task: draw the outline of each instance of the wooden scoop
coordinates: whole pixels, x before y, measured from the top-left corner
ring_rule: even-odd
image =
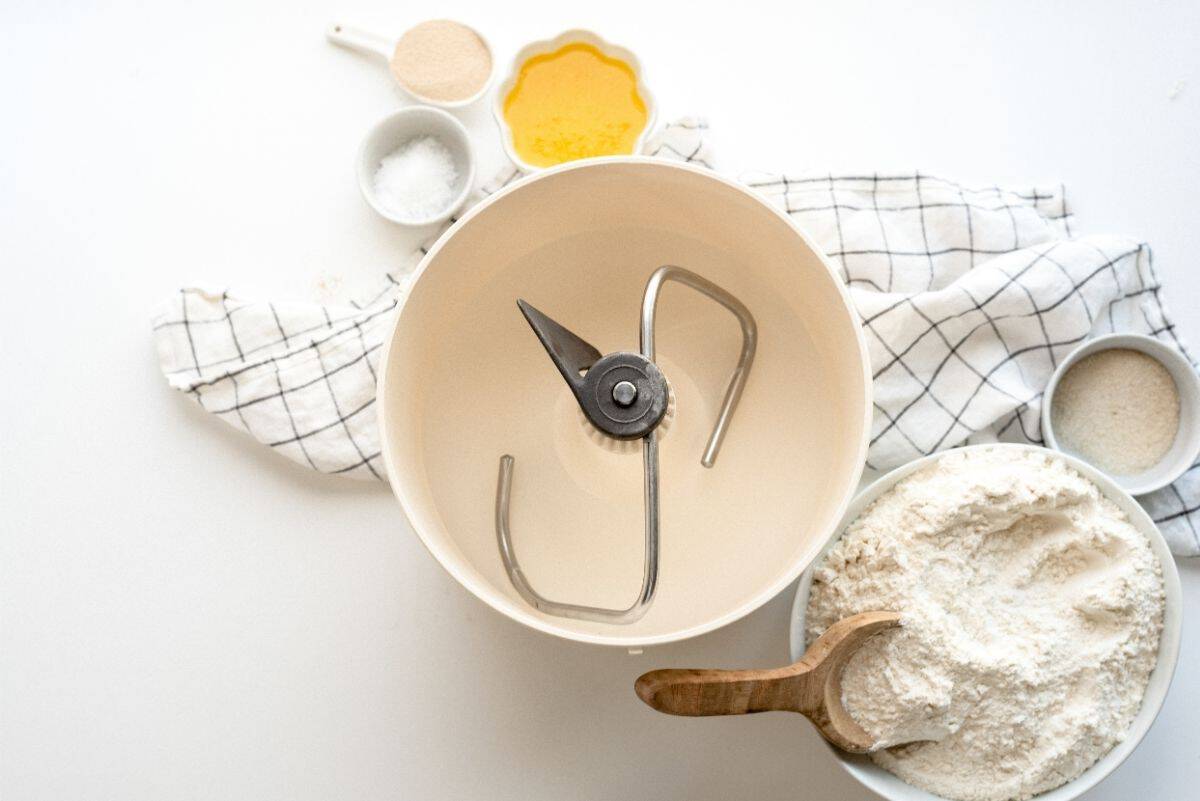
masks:
[[[789,666],[775,669],[743,670],[665,669],[648,672],[637,679],[634,689],[644,702],[660,712],[688,716],[732,715],[769,711],[794,711],[805,715],[828,741],[847,752],[860,753],[868,751],[874,743],[872,737],[856,723],[842,704],[841,673],[850,656],[874,634],[899,624],[899,613],[873,610],[835,622],[807,651],[800,660]]]

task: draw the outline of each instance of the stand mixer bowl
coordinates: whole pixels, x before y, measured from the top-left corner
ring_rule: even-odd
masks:
[[[378,404],[385,457],[393,488],[416,534],[444,568],[477,597],[518,622],[567,639],[632,648],[684,639],[726,625],[756,609],[791,583],[823,549],[857,487],[869,438],[871,387],[866,348],[856,314],[837,271],[787,216],[747,189],[706,170],[648,158],[619,157],[566,164],[513,183],[468,212],[426,255],[415,276],[382,354]],[[521,466],[512,483],[512,529],[525,574],[549,597],[599,607],[622,608],[638,593],[643,559],[642,463],[637,451],[601,447],[582,423],[577,403],[514,305],[517,297],[548,310],[604,353],[636,350],[638,309],[647,278],[663,264],[679,265],[730,291],[750,309],[758,323],[758,355],[717,464],[707,470],[699,462],[742,342],[738,322],[725,310],[685,288],[664,289],[655,362],[665,375],[677,405],[669,434],[661,442],[661,546],[658,594],[644,617],[625,625],[547,615],[527,604],[510,582],[498,552],[495,525],[496,460],[511,453]]]

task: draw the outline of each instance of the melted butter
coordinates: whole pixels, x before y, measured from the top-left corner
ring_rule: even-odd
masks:
[[[531,57],[522,64],[514,86],[504,100],[503,115],[512,133],[514,148],[520,158],[532,166],[545,167],[582,158],[633,153],[637,140],[647,125],[648,115],[645,103],[637,90],[637,77],[628,63],[607,56],[590,44],[578,42],[566,45],[553,52]]]

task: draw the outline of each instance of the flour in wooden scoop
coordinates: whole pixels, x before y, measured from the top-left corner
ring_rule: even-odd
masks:
[[[902,627],[874,637],[846,664],[842,699],[853,716],[878,741],[873,760],[909,783],[948,798],[975,801],[1024,799],[1071,781],[1124,738],[1138,710],[1157,655],[1165,607],[1161,568],[1146,538],[1096,486],[1050,452],[1002,447],[948,453],[927,469],[910,476],[869,506],[825,557],[815,574],[806,618],[810,642],[836,620],[867,610],[901,611]]]

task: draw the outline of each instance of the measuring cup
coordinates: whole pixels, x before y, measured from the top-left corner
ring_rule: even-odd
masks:
[[[390,70],[400,87],[412,98],[422,103],[448,109],[465,107],[476,101],[486,93],[492,82],[495,71],[495,59],[489,42],[475,29],[469,28],[484,44],[491,60],[492,68],[488,78],[476,93],[466,98],[451,100],[437,99],[423,96],[404,84],[398,73],[396,65],[399,40],[394,40],[376,33],[341,23],[335,23],[326,30],[326,36],[329,41],[352,50],[381,57],[388,62]]]

